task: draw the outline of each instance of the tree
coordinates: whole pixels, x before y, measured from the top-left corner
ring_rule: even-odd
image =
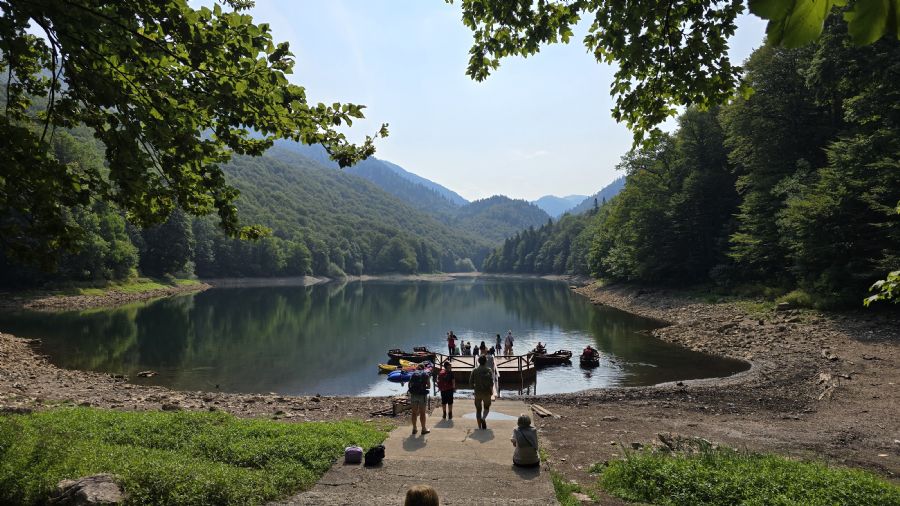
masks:
[[[562,1],[540,0],[458,0],[462,7],[462,22],[474,32],[467,74],[475,80],[482,81],[498,67],[502,58],[515,55],[529,56],[537,53],[543,44],[568,43],[574,35],[573,28],[583,17],[591,19],[583,43],[599,62],[619,64],[610,91],[616,102],[611,114],[618,122],[624,122],[634,133],[635,143],[658,134],[657,125],[676,114],[679,106],[697,106],[704,108],[729,101],[738,90],[748,94],[749,89],[739,83],[740,67],[731,64],[727,54],[728,40],[735,32],[737,16],[745,10],[743,0],[716,1],[712,0],[578,0]],[[895,0],[748,0],[750,12],[770,21],[767,31],[770,44],[798,47],[818,38],[828,17],[837,7],[845,7],[850,32],[856,44],[870,44],[885,35],[900,38],[900,4]]]
[[[294,63],[287,43],[274,44],[267,24],[255,24],[250,16],[240,12],[253,4],[247,0],[223,0],[230,10],[220,7],[192,9],[185,0],[0,0],[0,75],[5,75],[0,132],[5,145],[0,154],[4,173],[0,180],[0,236],[7,251],[24,258],[51,257],[56,249],[76,247],[78,231],[66,225],[65,210],[97,199],[117,204],[139,227],[162,224],[176,207],[196,216],[217,212],[221,226],[229,235],[250,238],[266,235],[261,227],[240,227],[234,203],[239,193],[227,184],[219,165],[230,159],[232,153],[259,155],[281,137],[309,144],[321,143],[341,167],[374,154],[373,138],[356,147],[337,128],[363,116],[363,106],[352,104],[309,104],[304,88],[286,81]],[[54,156],[50,147],[56,129],[85,125],[105,147],[106,168],[72,166]],[[385,124],[376,135],[388,135]]]

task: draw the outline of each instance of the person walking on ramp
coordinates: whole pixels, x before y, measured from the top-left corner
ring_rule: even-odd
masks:
[[[478,360],[479,366],[472,371],[470,378],[470,382],[473,386],[474,390],[474,399],[476,411],[476,419],[480,429],[487,429],[486,420],[490,410],[492,399],[494,383],[493,372],[486,364],[487,360],[485,356],[479,356]]]
[[[411,408],[412,434],[417,434],[417,418],[421,420],[422,432],[423,435],[430,433],[426,426],[426,410],[428,393],[430,386],[430,379],[424,365],[420,363],[410,377],[408,388]]]
[[[440,392],[443,414],[443,418],[452,420],[453,416],[452,407],[453,409],[453,398],[456,388],[456,384],[450,360],[443,362],[443,367],[437,377],[437,385]]]

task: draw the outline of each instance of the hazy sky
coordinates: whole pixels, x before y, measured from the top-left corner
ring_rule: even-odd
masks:
[[[347,132],[353,140],[375,131],[382,122],[390,123],[390,137],[378,141],[376,155],[473,199],[499,194],[532,200],[544,195],[592,194],[620,175],[613,167],[630,146],[631,134],[609,117],[612,101],[608,92],[614,68],[596,62],[580,42],[585,30],[578,31],[571,44],[546,47],[535,57],[506,59],[492,76],[480,84],[464,75],[472,33],[460,23],[460,5],[448,5],[442,0],[259,0],[251,13],[257,22],[269,23],[277,41],[289,41],[297,61],[292,81],[306,87],[311,102],[343,101],[365,104],[367,117]],[[742,18],[739,31],[732,42],[732,57],[740,63],[761,42],[765,24],[755,17]]]

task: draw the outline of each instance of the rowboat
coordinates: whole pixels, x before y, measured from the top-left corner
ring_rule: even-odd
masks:
[[[537,367],[564,364],[569,363],[573,353],[568,350],[559,350],[553,353],[546,353],[546,351],[539,353],[533,350],[532,353],[532,360]]]
[[[406,360],[417,363],[428,361],[434,362],[436,358],[435,353],[427,350],[427,348],[421,347],[417,347],[411,353],[398,349],[390,349],[387,354],[391,360]]]

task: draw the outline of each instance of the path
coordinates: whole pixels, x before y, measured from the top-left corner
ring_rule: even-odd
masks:
[[[401,504],[406,491],[412,485],[427,484],[437,489],[442,505],[540,505],[557,504],[548,473],[542,469],[521,469],[511,466],[513,448],[509,440],[519,414],[528,411],[522,401],[498,400],[492,404],[487,430],[475,429],[474,406],[471,399],[456,399],[453,420],[440,420],[441,409],[439,404],[428,421],[431,434],[411,436],[410,419],[391,433],[385,443],[386,457],[382,466],[373,468],[335,464],[311,490],[298,495],[281,504],[302,505],[320,505]]]

